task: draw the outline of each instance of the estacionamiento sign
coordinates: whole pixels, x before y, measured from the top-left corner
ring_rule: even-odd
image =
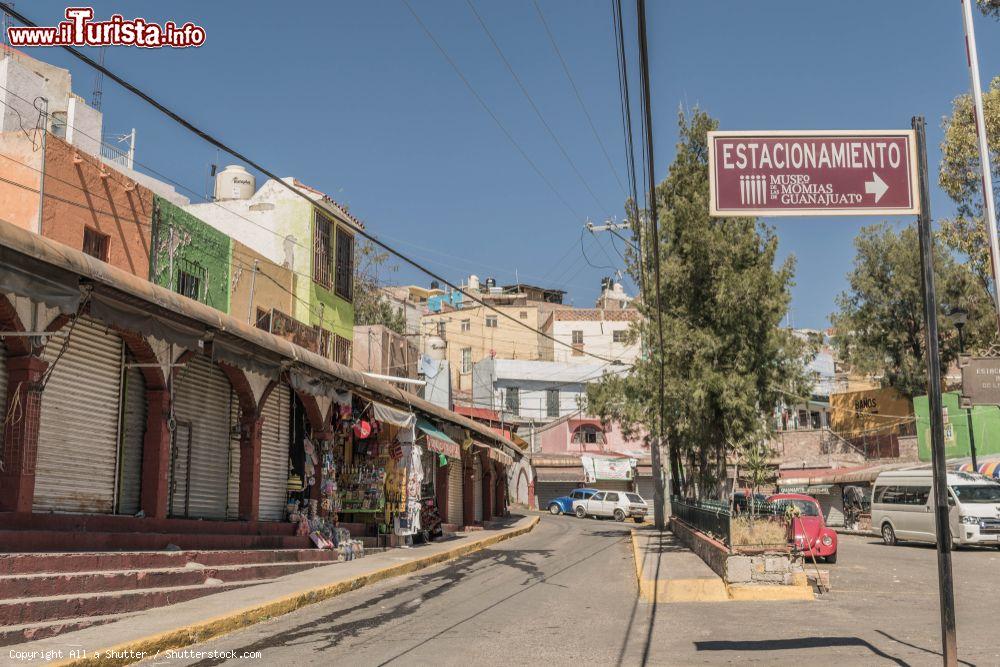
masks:
[[[810,215],[905,215],[919,213],[918,181],[915,133],[911,130],[864,131],[709,131],[710,214],[718,217],[752,215],[775,216]]]
[[[959,365],[962,376],[962,391],[960,402],[963,408],[981,405],[991,405],[1000,406],[1000,357],[976,357],[968,355],[959,355]]]

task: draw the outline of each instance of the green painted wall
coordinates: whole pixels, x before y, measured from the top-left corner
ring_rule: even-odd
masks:
[[[199,291],[198,300],[222,312],[229,313],[230,281],[230,269],[232,254],[232,243],[229,237],[161,197],[154,195],[154,228],[156,239],[153,245],[152,282],[176,291],[178,274],[185,266],[198,268],[205,281]],[[171,244],[173,258],[171,263]]]
[[[959,407],[959,392],[947,392],[941,396],[947,419],[945,426],[945,449],[947,458],[961,458],[971,456],[968,423],[965,410]],[[972,409],[973,433],[976,445],[977,455],[1000,454],[1000,408],[989,406],[978,406]],[[923,461],[931,461],[929,429],[929,398],[925,395],[913,399],[917,430],[919,458]]]
[[[331,291],[325,289],[313,281],[310,281],[311,288],[310,301],[312,308],[308,322],[312,325],[319,325],[348,340],[353,341],[354,311],[352,304],[337,296]],[[319,321],[321,311],[323,316],[323,322]]]

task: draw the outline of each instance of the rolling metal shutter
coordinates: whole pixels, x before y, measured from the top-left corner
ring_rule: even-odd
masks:
[[[473,461],[473,478],[474,482],[473,493],[473,499],[474,521],[478,523],[483,521],[483,479],[484,479],[480,457],[476,454]]]
[[[633,490],[632,480],[598,480],[597,482],[588,486],[604,491],[617,491],[624,492]]]
[[[654,480],[652,476],[637,476],[636,481],[637,485],[636,489],[640,496],[651,505],[654,498]]]
[[[43,392],[39,428],[33,511],[51,511],[111,513],[115,505],[123,347],[119,336],[105,332],[105,326],[88,319],[82,318],[50,337],[42,357],[55,367]],[[57,359],[72,326],[72,334],[61,358]]]
[[[454,459],[449,459],[448,474],[447,505],[447,514],[446,523],[455,524],[461,527],[464,525],[463,506],[463,482],[462,461]]]
[[[234,521],[239,518],[239,487],[240,465],[240,438],[238,429],[232,429],[230,434],[229,453],[228,494],[226,518]],[[231,396],[231,424],[240,425],[239,414],[239,402],[234,392]]]
[[[2,342],[0,342],[0,406],[4,406],[0,410],[5,411],[2,413],[5,419],[7,406],[6,401],[7,378],[6,353],[6,345]]]
[[[141,486],[143,443],[146,426],[146,408],[145,381],[140,369],[133,367],[125,370],[125,379],[123,404],[122,435],[119,469],[119,492],[117,513],[133,515],[139,511]]]
[[[542,511],[547,511],[550,502],[556,498],[569,495],[573,491],[580,487],[578,482],[544,482],[536,480],[535,489],[538,505],[538,509]]]
[[[171,501],[171,512],[176,516],[222,519],[226,516],[228,492],[231,392],[228,380],[221,370],[205,357],[196,355],[179,374],[174,391],[175,415],[177,423],[172,454],[174,480]]]
[[[259,505],[259,520],[281,521],[284,517],[284,508],[286,503],[290,438],[289,428],[290,420],[291,392],[286,384],[278,384],[265,402],[262,411],[263,416]]]

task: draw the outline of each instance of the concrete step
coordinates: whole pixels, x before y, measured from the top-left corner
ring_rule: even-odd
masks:
[[[166,606],[233,589],[267,582],[263,580],[251,582],[219,583],[214,581],[197,585],[110,592],[60,595],[42,597],[11,599],[0,601],[0,626],[16,626],[65,619],[76,619],[125,613]]]
[[[213,534],[275,535],[294,535],[296,526],[288,522],[270,521],[233,521],[169,518],[163,519],[117,515],[99,514],[26,513],[0,512],[0,530],[17,530],[21,531],[38,530],[77,532],[146,532],[192,534],[204,533]]]
[[[0,552],[79,551],[148,550],[160,550],[172,545],[184,550],[251,549],[273,549],[308,548],[312,545],[309,538],[290,535],[271,535],[180,533],[77,532],[38,530],[0,530]]]
[[[299,549],[275,549],[187,551],[138,551],[35,553],[0,553],[0,575],[34,574],[39,573],[68,573],[122,570],[180,568],[192,563],[214,567],[233,565],[306,562],[336,562],[339,558],[339,552],[312,548]]]
[[[64,619],[0,627],[0,647],[12,645],[49,638],[61,634],[126,619],[134,615],[134,612],[124,614],[114,614],[71,619]]]
[[[24,574],[0,576],[0,600],[11,599],[147,589],[158,589],[201,585],[213,578],[228,583],[277,578],[327,564],[332,561],[262,563],[207,567],[190,561],[186,567],[154,569],[143,569],[65,573]]]

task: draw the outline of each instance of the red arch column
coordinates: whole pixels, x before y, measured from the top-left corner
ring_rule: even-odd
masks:
[[[495,509],[495,469],[488,457],[488,451],[482,448],[479,453],[483,472],[483,477],[482,481],[483,489],[482,495],[483,509],[483,518],[484,522],[492,520]]]
[[[238,398],[240,409],[240,461],[238,513],[241,521],[257,521],[259,517],[260,475],[263,418],[261,413],[262,407],[277,384],[272,381],[263,392],[259,401],[255,400],[250,383],[245,374],[239,369],[224,363],[218,365],[227,376]]]
[[[462,452],[463,476],[463,506],[464,524],[469,525],[474,524],[474,486],[475,482],[474,477],[473,457],[476,456],[474,446]]]
[[[49,364],[37,356],[29,354],[16,357],[8,357],[6,362],[8,378],[7,399],[4,412],[3,443],[3,469],[0,473],[0,511],[30,512],[32,508],[35,483],[35,471],[42,391],[41,379]]]

